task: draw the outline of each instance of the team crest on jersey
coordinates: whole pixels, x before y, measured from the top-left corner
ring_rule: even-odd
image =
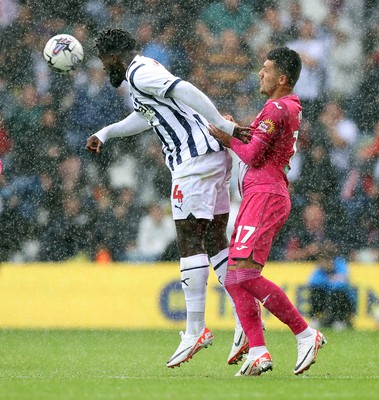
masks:
[[[258,126],[257,128],[263,132],[266,133],[272,133],[275,129],[275,122],[270,119],[266,119],[264,120],[259,122]]]

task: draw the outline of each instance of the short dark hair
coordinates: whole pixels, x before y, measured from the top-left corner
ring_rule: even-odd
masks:
[[[113,29],[109,28],[100,32],[100,33],[95,42],[95,47],[97,50],[99,56],[113,52],[122,52],[131,51],[136,48],[136,41],[133,37],[128,31],[121,29]]]
[[[274,62],[276,67],[280,73],[288,77],[289,86],[294,87],[300,75],[302,64],[300,56],[297,52],[287,47],[279,47],[270,51],[267,55],[267,59]]]

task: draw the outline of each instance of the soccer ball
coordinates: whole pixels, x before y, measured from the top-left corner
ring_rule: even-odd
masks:
[[[75,70],[83,60],[84,54],[81,43],[73,36],[66,34],[59,34],[49,39],[45,46],[43,53],[45,59],[49,67],[54,71],[61,74],[66,74],[73,70]]]

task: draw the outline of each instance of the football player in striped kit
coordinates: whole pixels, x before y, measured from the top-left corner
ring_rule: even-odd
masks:
[[[222,286],[225,278],[229,251],[226,230],[229,213],[229,188],[232,161],[229,152],[214,138],[210,135],[207,128],[210,123],[231,135],[244,136],[249,129],[239,126],[234,122],[222,117],[209,98],[192,84],[173,75],[163,66],[155,60],[139,55],[136,50],[136,41],[127,31],[119,29],[108,29],[101,32],[97,38],[95,47],[113,86],[118,88],[124,80],[128,83],[134,111],[123,120],[105,127],[87,139],[87,149],[92,152],[99,153],[107,139],[115,137],[126,137],[153,129],[160,139],[166,164],[172,175],[171,205],[177,232],[177,240],[180,257],[180,275],[185,298],[187,312],[186,331],[181,333],[181,343],[167,363],[167,367],[176,367],[192,358],[199,350],[213,343],[214,335],[205,325],[205,313],[206,287],[211,263]],[[235,311],[236,326],[233,344],[228,360],[229,365],[237,363],[248,348],[248,343]]]

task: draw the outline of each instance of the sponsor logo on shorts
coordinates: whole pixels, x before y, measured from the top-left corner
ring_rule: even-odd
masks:
[[[236,250],[241,250],[249,248],[247,247],[249,246],[241,245],[243,246],[238,246],[237,245]]]

